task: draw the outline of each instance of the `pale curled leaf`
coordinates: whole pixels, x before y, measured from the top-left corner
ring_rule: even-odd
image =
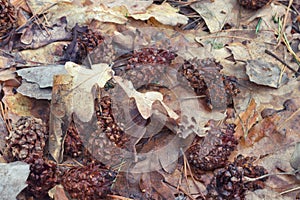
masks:
[[[210,32],[215,32],[219,31],[223,28],[224,24],[228,23],[237,16],[237,10],[239,9],[235,9],[233,8],[237,8],[237,1],[233,0],[228,0],[216,1],[212,2],[207,0],[208,1],[202,1],[191,5],[192,8],[198,13],[199,13],[204,20]]]
[[[163,96],[161,93],[152,91],[144,93],[141,93],[135,90],[131,81],[125,80],[118,76],[114,76],[114,80],[118,83],[129,97],[135,99],[137,107],[140,113],[144,119],[148,119],[152,114],[153,113],[152,109],[152,105],[155,101],[159,101],[163,106],[166,110],[169,116],[174,119],[178,119],[179,116],[163,102]]]
[[[69,3],[65,2],[61,2],[57,4],[57,5],[50,9],[47,15],[49,17],[49,21],[54,24],[58,18],[59,19],[64,16],[66,17],[68,22],[67,26],[68,28],[72,28],[76,25],[74,24],[82,25],[90,23],[92,20],[96,20],[102,22],[109,22],[118,24],[122,24],[126,23],[127,19],[123,13],[124,9],[120,8],[120,7],[112,9],[108,8],[104,5],[103,4],[97,5],[92,4],[88,6],[76,5]],[[126,12],[126,8],[124,6],[125,10]]]
[[[145,13],[137,14],[130,15],[132,18],[142,20],[147,20],[151,18],[152,17],[154,18],[161,23],[167,25],[175,26],[179,24],[187,24],[188,22],[188,18],[185,16],[176,12],[180,11],[176,9],[167,3],[164,3],[160,5],[153,4],[147,8],[146,12]]]
[[[111,8],[114,7],[121,6],[125,6],[130,14],[142,13],[146,12],[147,7],[148,7],[154,2],[151,0],[126,0],[118,1],[104,0],[100,0],[100,2],[101,2],[107,6]]]
[[[0,71],[0,82],[10,80],[15,79],[15,72],[11,70],[7,69],[7,70]]]
[[[300,142],[299,142],[295,145],[295,149],[292,155],[290,160],[290,164],[295,170],[299,170],[300,168]]]
[[[99,87],[103,88],[106,83],[113,75],[113,71],[108,64],[100,63],[101,64],[92,65],[92,69],[88,69],[76,64],[72,62],[66,62],[65,67],[66,71],[73,77],[71,93],[70,93],[72,100],[71,107],[72,105],[72,111],[75,112],[82,122],[86,122],[90,120],[94,111],[94,98],[92,92],[93,86],[97,84]]]
[[[3,200],[7,200],[16,199],[16,196],[27,186],[26,181],[30,172],[29,167],[31,166],[30,165],[23,162],[17,161],[18,162],[8,163],[0,163],[0,187],[1,199]]]

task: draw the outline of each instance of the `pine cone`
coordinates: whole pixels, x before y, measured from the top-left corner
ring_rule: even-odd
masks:
[[[127,55],[122,55],[126,59],[120,64],[117,60],[116,63],[113,67],[115,70],[116,75],[121,76],[131,81],[136,89],[138,89],[146,84],[156,83],[161,81],[164,78],[162,78],[165,74],[166,65],[170,65],[177,55],[173,52],[169,50],[160,49],[152,48],[142,48],[131,53]]]
[[[28,188],[27,186],[27,191],[32,195],[38,199],[42,199],[42,197],[46,197],[48,195],[48,191],[53,187],[59,182],[59,172],[56,165],[53,161],[47,160],[43,158],[38,154],[32,154],[24,161],[30,164],[30,174],[27,180]]]
[[[256,10],[264,6],[270,2],[272,0],[239,0],[239,4],[244,7],[248,9]]]
[[[36,154],[43,155],[44,148],[48,137],[47,125],[40,119],[29,117],[21,117],[16,124],[13,124],[12,130],[7,140],[5,153],[8,160],[24,160],[32,154],[34,153]]]
[[[191,165],[195,170],[196,173],[202,172],[198,170],[207,171],[211,171],[218,168],[225,166],[227,160],[231,153],[235,148],[237,144],[237,140],[234,137],[234,130],[235,126],[232,124],[227,125],[226,127],[222,129],[214,124],[211,120],[209,127],[211,129],[207,133],[206,137],[202,141],[199,137],[187,151],[188,155],[188,160]]]
[[[110,97],[108,96],[103,96],[100,101],[99,106],[97,114],[98,119],[100,127],[102,128],[106,135],[108,139],[116,144],[117,146],[122,147],[128,140],[124,132],[117,124],[112,113],[112,101]]]
[[[72,198],[80,200],[96,200],[100,199],[105,198],[108,193],[110,193],[110,189],[114,179],[115,179],[116,174],[108,169],[104,169],[97,165],[92,164],[87,166],[81,167],[76,167],[72,168],[64,174],[62,179],[62,183],[65,189],[70,195]]]
[[[205,95],[207,104],[210,109],[215,108],[221,108],[225,106],[229,106],[232,105],[232,97],[238,95],[239,91],[236,85],[236,78],[232,76],[226,76],[220,73],[220,72],[223,67],[213,59],[208,58],[203,60],[196,59],[185,61],[183,65],[179,68],[179,72],[183,77],[181,78],[186,78],[197,95],[202,96],[200,95]]]
[[[72,61],[78,63],[82,63],[84,58],[86,58],[89,53],[90,53],[103,42],[103,38],[101,34],[101,33],[93,31],[86,26],[81,27],[77,25],[73,27],[72,32],[73,39],[70,44],[66,47],[65,52],[65,60],[68,61]]]
[[[234,199],[238,200],[245,199],[245,191],[249,190],[253,191],[257,189],[264,189],[264,184],[263,182],[267,179],[262,179],[252,182],[244,182],[243,177],[245,176],[253,178],[259,177],[268,173],[263,167],[259,166],[253,166],[253,162],[256,158],[250,157],[243,158],[240,154],[233,163],[230,163],[216,172],[211,182],[207,187],[207,192],[206,199],[210,200],[211,199],[215,200],[216,199],[221,200]]]
[[[9,0],[0,0],[0,38],[8,33],[15,27],[17,22],[16,19],[16,14],[15,7],[12,5],[11,4]]]
[[[84,148],[82,140],[77,131],[73,123],[72,122],[68,129],[66,135],[64,142],[64,154],[72,157],[75,158],[82,155]]]

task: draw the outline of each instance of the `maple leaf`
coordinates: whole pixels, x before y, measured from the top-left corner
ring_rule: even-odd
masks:
[[[86,122],[91,119],[94,112],[94,98],[92,92],[93,86],[97,84],[102,89],[106,83],[113,75],[113,71],[108,64],[103,63],[92,65],[90,70],[72,62],[68,62],[64,65],[66,70],[72,77],[72,85],[70,97],[71,97],[71,110],[77,114],[81,121]]]
[[[175,120],[179,118],[179,116],[163,102],[163,96],[161,93],[153,91],[148,92],[144,93],[141,93],[135,90],[131,81],[126,80],[118,76],[115,76],[114,79],[122,88],[125,92],[130,98],[134,98],[136,102],[138,110],[144,119],[148,119],[152,114],[153,110],[152,109],[152,105],[155,101],[159,101],[163,106],[166,110],[169,116]]]

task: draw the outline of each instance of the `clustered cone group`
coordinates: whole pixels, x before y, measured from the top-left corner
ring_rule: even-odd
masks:
[[[96,32],[90,29],[86,26],[81,27],[77,25],[72,29],[72,38],[73,36],[71,43],[66,47],[65,52],[65,60],[68,61],[72,61],[78,63],[82,63],[83,59],[86,58],[89,53],[90,53],[102,43],[104,38],[100,32]]]
[[[252,165],[256,158],[252,157],[244,157],[240,154],[233,163],[228,163],[225,167],[220,169],[216,171],[213,178],[211,182],[207,187],[207,194],[205,199],[210,200],[216,200],[239,199],[245,199],[245,192],[248,190],[253,191],[259,189],[264,189],[264,181],[266,181],[266,178],[257,180],[252,182],[244,181],[245,177],[256,178],[261,176],[267,174],[267,171],[261,166]]]
[[[127,140],[128,140],[124,132],[117,124],[112,113],[112,101],[110,97],[108,96],[103,96],[100,101],[99,105],[98,120],[100,126],[103,130],[110,141],[114,142],[117,146],[122,147]]]
[[[190,85],[194,90],[196,94],[200,96],[204,94],[208,106],[211,107],[212,99],[213,98],[225,99],[224,102],[228,106],[232,106],[232,98],[238,94],[239,90],[236,85],[236,78],[232,76],[226,76],[220,73],[220,72],[223,67],[217,62],[214,59],[209,58],[205,59],[193,59],[188,61],[186,60],[179,69],[180,74],[187,79]],[[205,76],[211,76],[212,78],[219,77],[220,81],[219,81],[221,85],[210,85],[204,80],[208,77]],[[222,87],[224,87],[225,92],[223,93]],[[214,90],[212,93],[212,87]]]
[[[115,177],[115,173],[97,164],[87,164],[87,166],[74,167],[65,169],[58,167],[56,163],[45,156],[44,152],[44,148],[48,138],[48,132],[46,124],[42,120],[31,117],[21,117],[13,126],[9,136],[6,141],[5,157],[7,161],[20,160],[30,164],[30,173],[27,180],[28,187],[24,191],[27,197],[33,196],[36,199],[47,199],[48,191],[56,185],[62,183],[67,191],[70,192],[70,196],[74,198],[88,200],[93,200],[105,197],[106,194],[110,193],[110,187]],[[68,139],[64,142],[68,143],[65,147],[68,153],[76,157],[81,154],[82,143],[79,142],[79,136],[74,127],[68,130]]]
[[[46,124],[42,120],[34,118],[28,117],[21,117],[16,124],[13,124],[12,130],[7,138],[7,144],[6,148],[7,158],[15,160],[25,160],[32,154],[38,154],[42,156],[46,142],[48,138],[48,132]]]
[[[234,137],[234,130],[235,126],[232,124],[225,125],[227,126],[223,128],[218,127],[214,122],[210,122],[209,129],[210,129],[207,133],[206,137],[202,138],[197,138],[192,146],[187,150],[188,156],[188,160],[189,162],[195,170],[210,171],[214,170],[221,167],[224,167],[231,153],[235,148],[237,144],[237,140]]]
[[[104,169],[102,166],[91,164],[83,167],[76,167],[72,168],[66,172],[63,176],[62,180],[62,184],[71,197],[75,199],[86,200],[91,200],[102,199],[110,192],[112,183],[115,178],[116,174],[108,169]]]

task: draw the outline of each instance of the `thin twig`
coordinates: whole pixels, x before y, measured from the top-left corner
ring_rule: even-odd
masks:
[[[166,183],[172,187],[173,187],[181,191],[182,192],[192,200],[194,200],[196,199],[192,197],[194,196],[190,196],[192,195],[187,192],[182,188],[181,187],[177,187],[170,183],[165,180],[164,179],[164,183]]]
[[[202,198],[205,199],[205,197],[202,192],[198,185],[197,186],[196,181],[193,176],[192,171],[185,155],[185,154],[182,149],[180,149],[182,153],[185,163],[186,162],[189,172],[190,170],[190,175],[194,184],[196,187]]]
[[[120,196],[118,195],[112,195],[108,194],[107,196],[113,198],[111,199],[125,200],[135,200],[130,198]]]
[[[281,195],[292,192],[299,190],[300,190],[300,186],[294,188],[281,192],[280,195]]]
[[[216,38],[228,38],[239,39],[252,41],[254,39],[243,37],[238,36],[222,35],[207,35],[209,36],[205,36],[197,37],[195,38],[196,42],[200,42],[201,39],[205,39]]]
[[[265,52],[267,54],[273,57],[284,65],[289,69],[295,73],[297,74],[298,72],[289,65],[284,61],[281,59],[276,55],[270,51],[266,49]]]

